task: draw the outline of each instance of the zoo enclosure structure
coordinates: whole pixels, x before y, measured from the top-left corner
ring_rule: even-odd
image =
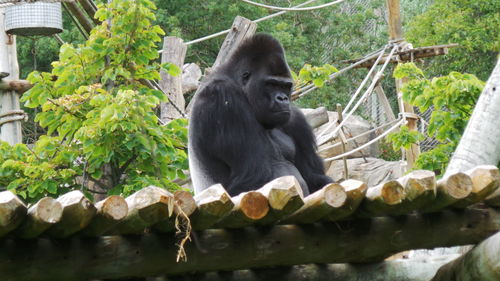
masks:
[[[189,193],[181,192],[171,194],[159,188],[148,187],[127,198],[112,196],[93,205],[77,190],[57,199],[45,198],[28,208],[21,200],[8,191],[0,193],[0,271],[5,280],[80,280],[95,278],[121,278],[138,276],[167,275],[223,270],[230,270],[311,263],[374,262],[403,250],[478,243],[499,230],[498,195],[499,176],[496,167],[483,166],[464,173],[456,173],[447,178],[437,181],[431,171],[418,171],[397,180],[392,180],[369,188],[362,182],[351,180],[327,186],[306,198],[302,197],[295,179],[289,177],[277,179],[257,191],[230,198],[221,186],[215,186],[193,198]],[[357,66],[375,68],[378,63],[389,63],[446,53],[450,45],[413,49],[399,49],[404,46],[397,38],[389,42],[390,55],[380,51],[358,60],[334,76]],[[221,63],[241,41],[256,30],[255,23],[238,16],[213,67]],[[154,88],[161,86],[174,102],[163,109],[164,123],[185,110],[175,98],[179,96],[179,79],[164,77],[158,86],[152,81],[143,81]],[[179,38],[166,38],[164,48],[174,52],[162,52],[162,60],[183,64],[186,45]],[[180,227],[181,233],[190,233],[189,225],[196,231],[195,242],[184,245],[187,262],[176,261],[179,256],[175,230]],[[481,263],[481,258],[471,258],[487,274],[495,277],[498,252],[492,256],[491,263]],[[30,86],[22,81],[1,80],[1,89],[22,91]],[[381,71],[372,76],[371,84],[362,96],[366,96],[377,89]],[[65,3],[83,12],[85,1]],[[498,234],[489,239],[488,245],[498,245]],[[405,113],[398,122],[406,121],[414,116]],[[337,268],[333,271],[326,270],[324,274],[336,274],[344,269]],[[309,86],[296,92],[296,96],[314,88]],[[482,257],[489,257],[491,248],[486,247]],[[81,22],[83,30],[93,25]],[[390,261],[378,265],[390,266]],[[331,137],[335,133],[324,131]]]

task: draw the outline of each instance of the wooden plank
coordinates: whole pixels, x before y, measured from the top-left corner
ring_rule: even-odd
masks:
[[[182,90],[182,75],[172,76],[163,70],[160,73],[161,79],[159,83],[161,90],[168,95],[169,102],[161,103],[161,119],[165,124],[175,119],[180,118],[185,111],[185,101]],[[187,46],[182,39],[175,37],[169,36],[164,38],[163,50],[161,60],[162,63],[171,63],[182,69],[187,51]]]

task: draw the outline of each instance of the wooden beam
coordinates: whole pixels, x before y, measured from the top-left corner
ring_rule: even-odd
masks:
[[[33,87],[33,85],[26,80],[0,80],[0,91],[13,91],[18,93],[16,94],[22,94]]]
[[[187,262],[176,262],[177,247],[174,233],[158,235],[154,234],[146,234],[139,236],[103,236],[95,238],[79,238],[55,240],[43,238],[27,240],[0,239],[0,275],[3,281],[24,281],[33,280],[42,281],[108,279],[170,275],[223,270],[230,270],[315,263],[338,263],[378,261],[397,252],[409,249],[443,247],[477,243],[500,230],[500,211],[493,209],[470,208],[463,211],[445,211],[429,215],[414,214],[395,218],[385,217],[328,223],[318,223],[305,226],[285,225],[258,228],[250,227],[232,230],[224,229],[212,229],[195,233],[197,242],[185,245],[187,256]]]
[[[182,90],[182,75],[172,76],[163,70],[160,71],[161,78],[159,84],[162,91],[168,95],[169,102],[161,103],[161,119],[165,124],[177,118],[181,118],[185,110],[185,101]],[[171,63],[182,69],[187,51],[187,46],[182,39],[173,36],[169,36],[164,38],[163,50],[161,60],[162,63]]]
[[[449,48],[460,46],[457,44],[448,44],[446,45],[439,45],[431,46],[416,48],[405,50],[395,52],[395,56],[388,62],[394,64],[404,62],[408,62],[424,58],[437,56],[442,55],[447,55]],[[355,67],[356,68],[371,68],[377,58],[373,58]],[[363,59],[344,60],[340,62],[342,63],[353,64]],[[380,62],[382,65],[387,59],[387,57],[383,57]]]
[[[87,34],[90,34],[90,32],[94,26],[94,23],[89,20],[89,18],[79,6],[74,2],[64,2],[63,4],[76,19],[80,24]]]
[[[465,280],[495,281],[500,280],[500,232],[499,232],[482,242],[470,251],[459,258],[441,267],[431,281]]]
[[[389,34],[390,40],[395,41],[403,40],[403,34],[401,17],[400,12],[400,1],[398,0],[386,0],[386,3],[388,11],[388,20]]]

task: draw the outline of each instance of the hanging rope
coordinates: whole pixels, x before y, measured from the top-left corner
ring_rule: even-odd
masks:
[[[302,8],[292,7],[291,8],[281,7],[263,4],[255,2],[248,0],[240,0],[243,2],[253,5],[269,9],[284,11],[306,11],[324,8],[337,4],[344,2],[346,0],[338,0],[327,3],[321,5],[309,7]]]

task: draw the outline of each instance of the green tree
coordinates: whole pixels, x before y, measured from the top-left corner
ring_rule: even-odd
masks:
[[[451,43],[459,43],[460,47],[452,48],[448,55],[435,58],[429,61],[427,69],[432,76],[441,75],[454,71],[472,73],[485,81],[488,77],[495,64],[499,50],[499,37],[498,28],[500,24],[500,2],[495,0],[437,0],[425,13],[414,18],[408,25],[406,34],[407,40],[411,42],[416,46],[422,46]]]
[[[159,126],[155,110],[160,101],[165,101],[166,97],[162,92],[151,89],[141,84],[142,79],[150,80],[159,79],[158,68],[162,67],[171,74],[176,75],[180,72],[177,67],[168,64],[160,66],[156,61],[158,57],[157,44],[164,33],[160,27],[150,24],[155,19],[153,2],[149,0],[116,0],[108,5],[100,5],[96,15],[103,23],[92,30],[90,37],[85,43],[75,46],[65,43],[60,50],[59,61],[53,62],[51,72],[33,72],[27,78],[35,86],[21,98],[29,108],[41,108],[42,112],[36,114],[36,121],[48,131],[32,147],[22,144],[11,147],[4,143],[0,144],[0,184],[31,200],[37,199],[48,194],[58,194],[74,188],[92,191],[96,188],[106,191],[110,194],[126,194],[151,184],[167,188],[179,188],[170,181],[183,175],[182,170],[187,169],[185,120],[181,119]]]
[[[414,63],[399,64],[394,73],[394,77],[398,79],[406,78],[410,80],[402,87],[403,100],[419,108],[421,112],[431,109],[432,111],[426,134],[440,142],[434,149],[420,154],[415,164],[416,168],[434,170],[439,174],[445,171],[448,162],[459,141],[474,108],[475,104],[485,84],[472,74],[462,74],[454,71],[445,76],[428,79],[422,70],[416,67]],[[394,151],[403,148],[409,148],[410,144],[419,142],[423,137],[418,131],[410,131],[404,125],[399,132],[389,134],[387,138],[393,143]]]

